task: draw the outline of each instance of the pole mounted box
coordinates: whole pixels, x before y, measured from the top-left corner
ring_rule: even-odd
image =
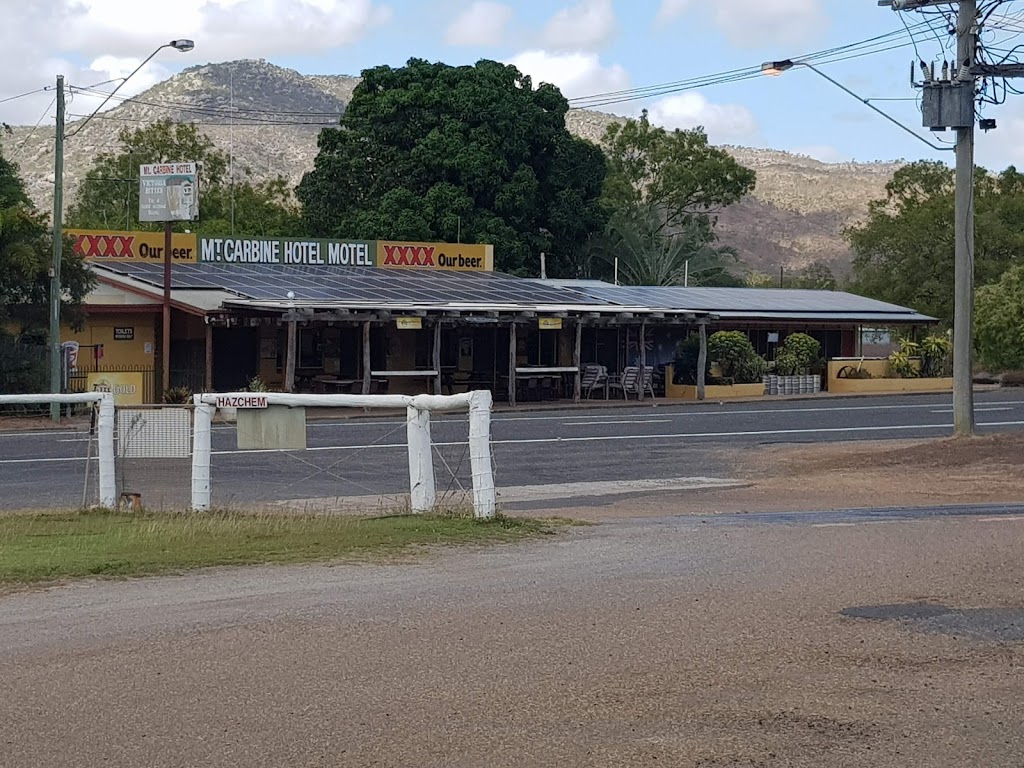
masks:
[[[974,86],[972,82],[959,83],[953,82],[927,83],[922,90],[922,110],[923,126],[933,131],[942,131],[950,129],[965,129],[973,127],[975,119]]]

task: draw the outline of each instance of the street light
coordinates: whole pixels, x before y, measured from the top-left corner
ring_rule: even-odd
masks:
[[[765,62],[761,68],[762,74],[769,76],[776,77],[797,66],[807,68],[870,108],[890,122],[931,148],[938,151],[954,151],[954,147],[938,145],[930,142],[912,129],[896,120],[888,114],[857,94],[810,63],[801,60],[785,59],[784,60]]]
[[[58,75],[56,81],[56,118],[53,213],[52,221],[53,259],[50,271],[50,388],[52,394],[59,394],[62,387],[62,369],[60,331],[60,319],[62,242],[62,217],[63,201],[64,141],[80,132],[120,89],[130,79],[164,48],[172,48],[184,53],[194,49],[194,40],[180,39],[159,46],[128,75],[118,85],[90,115],[71,133],[65,136],[65,116],[64,75]],[[60,420],[60,404],[51,402],[51,417],[55,422]]]

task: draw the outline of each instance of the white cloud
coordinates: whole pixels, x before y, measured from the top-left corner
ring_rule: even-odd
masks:
[[[616,31],[616,20],[612,0],[581,0],[576,4],[558,11],[546,24],[542,33],[543,47],[548,50],[561,51],[594,50],[602,46],[610,40]]]
[[[459,15],[448,28],[445,37],[445,44],[456,46],[474,46],[497,45],[502,42],[506,28],[513,16],[513,11],[509,6],[490,0],[477,0]]]
[[[717,0],[712,4],[697,5],[688,0],[662,0],[657,19],[663,22],[673,19],[691,10],[702,10],[711,14],[712,21],[725,35],[731,44],[741,47],[756,48],[771,46],[799,45],[810,42],[821,36],[828,26],[828,18],[823,6],[823,0]]]
[[[667,22],[681,15],[688,10],[691,4],[691,0],[662,0],[656,18],[656,22]]]
[[[175,71],[188,65],[246,57],[256,58],[298,54],[314,55],[356,42],[390,20],[392,11],[379,0],[176,0],[172,4],[137,0],[33,0],[21,3],[18,13],[7,13],[0,29],[0,98],[52,84],[57,73],[66,74],[68,83],[81,86],[126,75],[158,46],[174,38],[194,38],[195,52],[183,55],[171,50],[162,51],[118,93],[131,96]],[[53,97],[52,93],[0,104],[0,121],[33,124]],[[78,113],[90,110],[99,101],[79,94],[71,108]]]
[[[740,105],[710,103],[700,92],[689,92],[662,98],[649,107],[649,117],[652,123],[671,129],[687,129],[703,125],[712,143],[722,143],[749,138],[757,133],[757,125],[753,116],[747,108]]]
[[[526,51],[514,57],[508,62],[533,79],[535,83],[546,82],[557,86],[568,99],[627,89],[630,85],[628,74],[619,64],[603,65],[596,53],[574,53],[554,54],[544,51]]]

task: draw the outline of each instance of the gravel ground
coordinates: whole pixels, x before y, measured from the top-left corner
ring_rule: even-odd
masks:
[[[824,527],[802,524],[731,525],[689,517],[622,521],[580,528],[538,543],[436,553],[415,564],[227,570],[140,581],[90,583],[0,599],[1,751],[4,768],[36,766],[560,766],[900,766],[1018,766],[1024,763],[1024,648],[1013,633],[1023,607],[1019,564],[1024,556],[1024,519],[1008,516]],[[934,608],[878,608],[926,603]]]

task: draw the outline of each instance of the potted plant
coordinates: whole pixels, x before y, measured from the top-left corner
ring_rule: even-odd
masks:
[[[746,335],[740,331],[712,333],[707,342],[708,350],[705,372],[705,394],[709,399],[719,398],[759,396],[764,393],[762,379],[766,366],[765,361],[757,354]],[[675,398],[695,399],[700,342],[698,335],[692,335],[677,345],[671,376],[666,378],[666,397]]]

